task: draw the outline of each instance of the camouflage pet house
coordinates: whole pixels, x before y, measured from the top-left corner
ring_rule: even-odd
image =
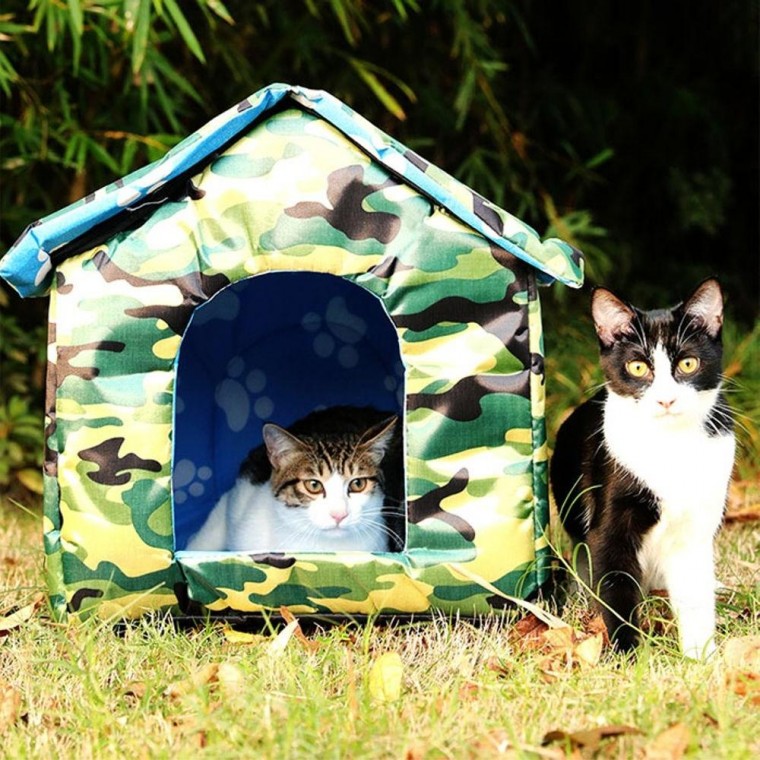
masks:
[[[23,296],[51,295],[45,474],[45,542],[49,588],[56,612],[129,616],[158,608],[244,613],[287,607],[299,614],[421,613],[435,609],[476,615],[504,605],[504,594],[523,597],[535,592],[545,577],[547,500],[542,329],[536,283],[582,284],[580,255],[560,240],[541,241],[533,230],[414,154],[325,92],[273,84],[210,122],[158,161],[30,227],[0,263],[0,273]],[[263,420],[289,424],[313,409],[334,404],[370,405],[397,412],[404,423],[406,507],[405,545],[392,553],[245,554],[186,551],[183,546],[230,484],[245,453],[260,440]]]

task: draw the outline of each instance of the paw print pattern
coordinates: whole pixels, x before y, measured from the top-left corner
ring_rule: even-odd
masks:
[[[313,351],[319,357],[325,359],[334,356],[340,366],[346,369],[352,369],[358,365],[360,357],[356,346],[367,333],[367,322],[359,316],[350,312],[343,297],[335,296],[327,304],[324,315],[313,312],[306,313],[301,322],[303,329],[310,333],[314,333],[312,344]]]
[[[224,413],[228,428],[233,432],[240,432],[246,428],[252,413],[261,420],[270,419],[274,410],[274,403],[270,397],[262,394],[267,384],[267,377],[261,369],[247,369],[245,360],[237,355],[228,362],[226,376],[216,385],[214,398],[217,405]]]
[[[205,465],[196,467],[195,463],[188,459],[182,459],[173,466],[174,501],[178,504],[183,504],[191,497],[196,499],[202,497],[210,486],[209,482],[214,474],[211,467]]]
[[[401,362],[397,362],[393,369],[393,373],[386,376],[384,380],[384,385],[386,390],[395,394],[399,407],[403,408],[405,399],[404,378],[404,366]]]

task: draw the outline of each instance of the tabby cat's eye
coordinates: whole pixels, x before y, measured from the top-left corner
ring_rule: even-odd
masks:
[[[646,362],[638,360],[630,361],[625,365],[627,373],[635,378],[641,378],[647,375],[649,371],[649,367]]]
[[[305,489],[309,494],[314,495],[320,495],[323,491],[323,485],[319,480],[315,479],[310,479],[302,481],[302,482]]]
[[[700,364],[700,360],[696,357],[685,357],[678,362],[678,370],[684,374],[693,374],[698,368]]]
[[[369,479],[367,478],[361,477],[352,479],[349,484],[349,493],[360,493],[366,490],[369,484]]]

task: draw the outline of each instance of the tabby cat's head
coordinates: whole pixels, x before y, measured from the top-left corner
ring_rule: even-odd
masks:
[[[342,535],[349,531],[360,531],[365,523],[379,520],[384,501],[384,481],[380,464],[393,438],[397,417],[391,417],[365,431],[298,436],[272,423],[266,424],[263,429],[264,442],[272,469],[270,484],[274,496],[287,507],[308,509],[309,522],[316,528]]]
[[[720,286],[716,279],[708,279],[699,286],[685,302],[668,309],[642,311],[620,299],[607,289],[597,287],[592,296],[592,312],[600,345],[601,364],[610,394],[630,399],[649,418],[665,420],[669,423],[689,419],[705,419],[715,404],[721,380],[723,300]]]

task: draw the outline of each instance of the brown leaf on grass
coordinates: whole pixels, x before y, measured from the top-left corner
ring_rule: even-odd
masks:
[[[742,523],[747,522],[760,521],[760,503],[756,503],[727,511],[724,518],[725,523]]]
[[[677,723],[661,733],[646,746],[645,751],[645,755],[646,760],[680,760],[685,753],[689,745],[691,733],[688,727],[682,723]]]
[[[490,656],[485,664],[486,669],[497,674],[497,676],[505,678],[509,677],[512,673],[513,667],[511,663],[495,656]]]
[[[0,638],[8,635],[11,631],[27,622],[41,606],[45,598],[43,593],[36,594],[31,603],[20,608],[12,608],[4,613],[0,620]]]
[[[739,696],[747,697],[753,705],[760,705],[760,635],[737,637],[730,639],[725,643],[722,656],[722,660],[724,667],[724,678],[725,686]]]
[[[246,681],[245,676],[238,666],[224,662],[219,664],[215,679],[219,686],[223,694],[227,698],[232,698],[242,693],[245,687]]]
[[[561,730],[550,731],[544,736],[542,744],[546,745],[558,742],[562,742],[570,745],[571,749],[586,749],[592,752],[596,751],[601,743],[605,739],[627,735],[640,734],[640,730],[634,727],[623,725],[610,725],[590,729],[572,732],[568,732]]]
[[[575,669],[587,670],[597,666],[603,651],[606,639],[604,634],[598,633],[590,636],[567,627],[550,629],[541,634],[539,638],[541,645],[537,648],[545,655],[539,666],[544,678],[547,682],[553,682],[559,678],[569,675]]]
[[[600,660],[604,645],[604,639],[601,633],[589,637],[579,642],[574,648],[573,655],[581,669],[592,668],[596,666]]]
[[[474,742],[473,749],[477,751],[475,756],[497,757],[509,760],[518,760],[527,756],[541,758],[549,760],[575,760],[576,756],[580,760],[580,754],[573,753],[568,756],[561,748],[545,747],[540,747],[523,743],[514,744],[505,728],[497,728],[491,730]]]
[[[459,688],[458,692],[459,698],[461,702],[473,701],[477,699],[479,692],[479,688],[478,684],[472,681],[465,681]]]
[[[280,606],[280,613],[287,624],[295,623],[294,634],[293,634],[296,638],[308,651],[315,652],[320,648],[319,642],[310,639],[305,635],[293,613],[286,606]]]
[[[170,699],[178,699],[187,695],[201,687],[207,685],[218,687],[226,698],[230,698],[238,694],[243,690],[245,682],[244,674],[237,666],[230,663],[224,662],[220,663],[212,663],[205,665],[194,672],[188,677],[169,685],[163,692],[164,696]],[[129,688],[136,696],[145,689],[144,684],[134,684]]]
[[[21,694],[5,680],[0,679],[0,736],[18,720],[21,703]]]
[[[511,630],[512,634],[517,638],[524,641],[537,638],[542,634],[549,629],[548,625],[533,614],[533,613],[529,613],[515,623]]]
[[[760,503],[757,482],[748,480],[733,480],[729,487],[725,519],[726,523],[735,522],[744,522],[760,520]]]
[[[219,669],[219,663],[210,663],[200,668],[183,680],[172,683],[164,690],[164,696],[173,699],[178,699],[194,691],[200,687],[216,681]]]
[[[760,674],[760,635],[749,635],[751,636],[736,637],[728,639],[724,645],[722,657],[723,662],[727,669],[741,669]]]
[[[124,689],[124,696],[132,699],[136,701],[142,700],[147,692],[147,685],[143,682],[129,682]]]

